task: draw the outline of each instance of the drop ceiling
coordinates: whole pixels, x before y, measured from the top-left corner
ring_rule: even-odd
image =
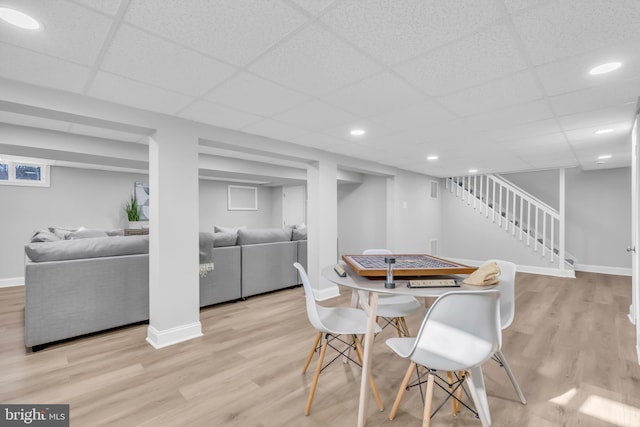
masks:
[[[17,8],[38,20],[43,28],[30,33],[0,22],[0,77],[175,116],[435,176],[466,174],[470,168],[484,174],[576,166],[585,169],[630,166],[630,131],[640,93],[640,2],[636,0],[423,0],[407,1],[375,0],[75,0],[1,0],[0,6]],[[105,130],[0,111],[0,122],[130,141],[138,138]],[[594,66],[616,60],[623,65],[612,73],[594,76],[588,73]],[[357,126],[367,133],[356,138],[348,132]],[[608,134],[594,133],[603,128],[614,129]]]

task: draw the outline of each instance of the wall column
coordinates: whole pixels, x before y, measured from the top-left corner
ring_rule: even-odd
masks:
[[[307,179],[308,201],[307,205],[308,235],[308,274],[318,300],[331,298],[339,295],[339,291],[336,285],[321,277],[321,269],[326,266],[337,263],[337,164],[333,161],[321,160],[310,164],[307,168]]]
[[[198,166],[198,138],[181,129],[159,129],[149,140],[149,157],[150,219],[149,251],[150,277],[149,289],[150,299],[150,314],[147,341],[157,349],[203,335],[199,318],[199,211]]]

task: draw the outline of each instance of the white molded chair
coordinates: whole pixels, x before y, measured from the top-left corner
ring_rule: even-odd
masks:
[[[466,379],[478,415],[484,427],[492,425],[481,367],[500,347],[501,333],[499,307],[499,292],[494,289],[484,291],[457,291],[445,293],[436,300],[427,313],[416,338],[391,338],[386,341],[387,345],[401,357],[410,358],[411,362],[402,382],[389,416],[390,421],[394,418],[400,403],[414,371],[418,374],[418,385],[422,383],[418,365],[426,367],[428,376],[423,418],[423,426],[429,426],[431,415],[431,404],[435,379],[445,383],[449,388],[449,396],[459,400],[454,394]],[[455,389],[451,383],[446,381],[437,375],[437,371],[462,372]],[[440,387],[446,391],[445,387],[438,383]]]
[[[500,303],[501,329],[503,330],[510,326],[514,318],[515,312],[515,287],[516,265],[512,262],[500,260],[489,260],[484,263],[496,262],[500,270],[499,283],[494,289],[500,290]],[[516,380],[504,355],[500,346],[492,358],[501,365],[505,370],[521,402],[526,405],[526,399]]]
[[[410,333],[405,317],[423,309],[422,304],[415,297],[408,295],[399,295],[379,294],[378,299],[377,313],[378,317],[383,318],[386,323],[382,326],[383,330],[387,325],[392,325],[396,328],[399,337],[409,337]],[[377,254],[393,254],[389,249],[368,249],[363,252],[364,255]]]
[[[351,307],[325,307],[318,305],[313,294],[310,282],[305,270],[297,261],[294,266],[298,271],[303,283],[305,294],[308,319],[314,328],[319,331],[301,373],[305,373],[315,353],[319,349],[319,356],[314,377],[309,394],[304,414],[309,416],[320,373],[326,367],[342,355],[349,360],[348,350],[355,348],[361,367],[362,363],[363,351],[362,344],[356,335],[365,335],[367,328],[367,315],[363,310]],[[372,375],[369,378],[372,392],[381,412],[384,408]],[[331,347],[340,353],[323,367],[323,363],[327,347]],[[335,339],[348,345],[341,350],[331,344]],[[349,335],[349,341],[340,338],[341,335]],[[377,327],[375,332],[380,332],[381,328]],[[317,346],[322,341],[320,347]]]

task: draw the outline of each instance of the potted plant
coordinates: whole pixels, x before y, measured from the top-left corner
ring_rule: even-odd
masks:
[[[126,213],[129,225],[128,224],[128,228],[133,229],[138,229],[143,227],[140,220],[140,208],[138,205],[136,195],[132,194],[128,202],[125,204],[124,209]]]

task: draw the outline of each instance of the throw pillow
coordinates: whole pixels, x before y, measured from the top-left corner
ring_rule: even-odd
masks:
[[[213,234],[213,247],[219,247],[232,246],[236,245],[237,237],[237,232],[229,233],[221,232],[217,232]]]
[[[42,231],[38,231],[33,234],[30,240],[32,243],[37,242],[53,242],[61,240],[57,235],[47,230],[40,230]]]
[[[65,240],[81,239],[88,238],[105,237],[109,237],[105,231],[92,229],[81,228],[76,231],[69,233]]]
[[[61,239],[66,239],[68,235],[72,232],[79,230],[76,226],[75,228],[69,227],[49,227],[49,231],[53,233]]]

